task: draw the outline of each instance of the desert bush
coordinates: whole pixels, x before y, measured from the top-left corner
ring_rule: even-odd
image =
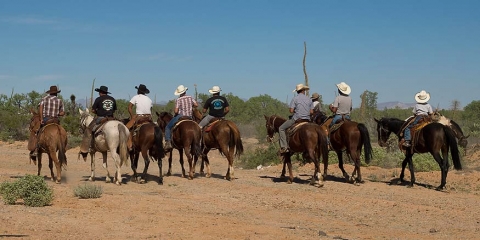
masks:
[[[88,184],[83,184],[85,185],[81,185],[77,186],[74,190],[74,193],[75,197],[79,197],[81,199],[100,198],[103,192],[103,190],[101,186],[94,185]]]
[[[41,207],[45,206],[50,205],[53,199],[53,190],[47,184],[44,180],[42,176],[27,175],[13,182],[3,182],[0,186],[0,193],[5,203],[10,205],[14,204],[19,199],[23,199],[25,205],[32,207]]]
[[[240,158],[239,166],[247,169],[251,169],[255,168],[260,165],[280,164],[281,162],[280,158],[277,153],[279,148],[274,145],[269,143],[267,147],[258,147],[252,150],[248,151],[243,155]]]

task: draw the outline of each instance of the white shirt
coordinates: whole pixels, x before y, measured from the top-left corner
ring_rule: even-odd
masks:
[[[136,106],[136,114],[151,114],[151,108],[153,107],[153,103],[151,99],[147,96],[142,94],[137,94],[139,95],[135,95],[129,102]]]

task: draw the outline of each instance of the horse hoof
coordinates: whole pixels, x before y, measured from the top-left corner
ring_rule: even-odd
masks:
[[[146,180],[144,179],[140,179],[139,183],[142,184],[146,183]]]
[[[61,184],[61,181],[57,181],[59,180],[55,181],[56,184]]]
[[[319,182],[318,185],[319,189],[320,188],[324,186],[324,182]]]

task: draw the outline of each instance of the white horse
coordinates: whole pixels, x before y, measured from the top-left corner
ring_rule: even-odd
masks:
[[[110,174],[108,170],[107,161],[107,152],[109,152],[115,163],[116,170],[115,177],[115,184],[120,185],[122,181],[121,174],[121,166],[127,163],[128,157],[127,141],[129,136],[129,130],[122,122],[115,120],[110,120],[98,129],[99,134],[96,134],[95,139],[95,143],[92,147],[93,151],[90,152],[91,160],[91,174],[89,181],[95,181],[95,163],[94,158],[95,152],[101,152],[103,156],[103,166],[107,172],[106,181],[107,183],[111,182]],[[87,108],[84,112],[79,108],[80,115],[81,113],[80,124],[81,128],[86,132],[85,130],[94,119]],[[92,137],[90,134],[84,134],[84,141],[90,142]],[[79,159],[81,152],[87,152],[86,148],[80,150],[79,155]],[[82,154],[84,161],[86,161],[87,153]]]

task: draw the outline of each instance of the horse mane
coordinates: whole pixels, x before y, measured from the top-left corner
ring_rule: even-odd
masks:
[[[464,135],[463,131],[462,130],[458,124],[454,121],[450,119],[450,124],[463,135]]]

